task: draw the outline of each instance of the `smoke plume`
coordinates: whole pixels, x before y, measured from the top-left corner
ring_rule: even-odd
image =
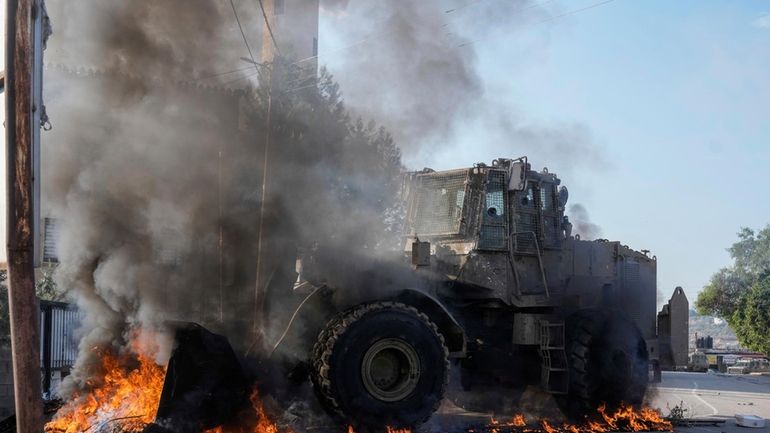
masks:
[[[515,156],[529,149],[558,153],[554,156],[579,163],[599,153],[585,127],[531,126],[507,103],[497,102],[481,78],[475,40],[493,36],[505,26],[519,26],[546,12],[531,2],[480,2],[475,12],[449,19],[446,5],[435,0],[423,2],[324,2],[324,8],[346,12],[334,16],[345,21],[338,31],[349,44],[367,38],[335,68],[341,87],[323,73],[316,88],[297,81],[290,65],[275,64],[269,78],[238,61],[247,53],[230,4],[206,0],[124,1],[79,0],[48,5],[56,31],[49,45],[46,101],[55,129],[44,137],[44,195],[48,215],[60,219],[58,282],[85,313],[81,351],[69,385],[83,386],[94,360],[93,346],[123,350],[139,328],[152,331],[139,339],[162,361],[170,347],[163,331],[167,320],[193,320],[227,334],[239,346],[248,346],[254,314],[257,250],[266,251],[259,284],[284,289],[297,279],[293,264],[298,254],[314,255],[335,285],[374,289],[360,284],[370,259],[391,242],[399,217],[392,205],[402,158],[397,143],[411,155],[435,152],[457,139],[457,133],[473,123],[507,138],[499,156]],[[237,2],[243,31],[254,49],[256,20],[261,19],[254,6]],[[269,188],[264,196],[261,190],[265,147],[269,147]],[[347,108],[355,115],[382,121],[395,136],[371,123],[351,121]],[[577,232],[589,237],[595,226],[576,216]],[[262,86],[255,89],[235,80],[258,73]],[[462,29],[475,22],[473,38]],[[268,234],[258,243],[260,224]],[[346,106],[342,105],[340,88],[345,92]],[[268,211],[259,218],[262,203]],[[288,87],[305,90],[283,92]]]
[[[577,203],[569,206],[569,216],[574,228],[574,232],[579,235],[584,239],[591,240],[601,237],[602,233],[601,227],[591,221],[590,217],[586,208],[581,204]]]
[[[271,293],[291,293],[297,252],[329,252],[327,257],[373,257],[387,241],[389,212],[400,169],[400,153],[387,132],[371,123],[351,122],[340,102],[336,84],[323,74],[318,87],[286,93],[285,82],[297,79],[291,65],[273,64],[271,78],[259,77],[272,85],[242,90],[227,89],[232,77],[216,73],[244,67],[235,64],[244,49],[229,4],[204,0],[112,2],[82,0],[72,5],[55,4],[49,11],[59,33],[52,40],[47,77],[46,98],[55,129],[45,137],[44,190],[47,215],[60,219],[58,283],[85,314],[80,354],[66,389],[85,386],[99,355],[93,348],[115,350],[144,349],[163,363],[170,349],[166,323],[172,320],[196,321],[227,335],[239,350],[253,340],[257,251],[263,249],[260,282]],[[268,126],[270,137],[267,192],[262,195],[262,172]],[[343,273],[339,262],[327,261],[329,273]],[[260,225],[265,226],[262,241],[258,244]],[[202,77],[211,87],[200,86]],[[260,218],[262,202],[266,211]]]
[[[576,165],[607,166],[602,147],[597,143],[586,126],[579,124],[538,123],[529,119],[515,100],[500,95],[511,94],[516,84],[487,82],[481,70],[480,55],[482,48],[499,39],[510,41],[522,29],[549,18],[552,14],[540,3],[527,0],[503,1],[430,1],[400,2],[395,6],[389,2],[365,1],[328,1],[324,3],[337,44],[329,48],[329,54],[334,61],[330,66],[341,84],[348,105],[355,112],[377,119],[390,129],[403,150],[406,160],[421,168],[427,163],[445,164],[459,155],[470,159],[466,164],[481,160],[479,154],[495,157],[514,157],[528,154],[535,165],[548,165],[559,171],[567,171]],[[512,49],[501,56],[516,56],[516,50]],[[466,149],[475,149],[475,155],[469,155]]]

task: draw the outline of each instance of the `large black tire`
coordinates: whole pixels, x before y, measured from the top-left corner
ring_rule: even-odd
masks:
[[[399,428],[414,427],[426,421],[438,408],[446,391],[449,369],[448,352],[438,328],[427,316],[411,306],[393,302],[381,302],[358,306],[340,314],[331,320],[319,336],[313,349],[311,377],[319,400],[326,410],[338,420],[362,430],[373,431],[383,429],[387,426]]]
[[[608,410],[614,410],[623,404],[636,406],[642,404],[648,382],[648,354],[646,344],[641,332],[633,322],[618,315],[604,314],[597,311],[585,311],[576,314],[567,321],[567,354],[569,365],[569,393],[566,398],[561,400],[562,407],[568,416],[579,418],[594,413],[600,405],[605,405]]]

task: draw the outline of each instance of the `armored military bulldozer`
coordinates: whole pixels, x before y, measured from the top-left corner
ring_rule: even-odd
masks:
[[[306,259],[292,294],[301,300],[296,308],[272,313],[279,326],[267,345],[271,361],[297,385],[309,378],[319,403],[340,422],[362,429],[415,426],[427,420],[446,397],[468,410],[493,410],[502,397],[514,397],[533,385],[552,395],[564,413],[576,417],[596,410],[600,405],[641,404],[656,361],[656,259],[617,242],[580,239],[565,214],[568,192],[554,173],[533,170],[526,158],[494,160],[491,165],[477,164],[470,168],[445,171],[424,170],[405,175],[403,190],[406,210],[403,257],[370,268],[337,284],[313,279],[313,262]],[[291,387],[277,386],[272,391],[290,400],[295,394]],[[271,374],[259,379],[267,385],[283,374]]]

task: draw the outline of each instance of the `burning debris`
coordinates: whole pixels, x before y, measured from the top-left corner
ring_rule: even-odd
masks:
[[[46,426],[46,433],[111,432],[131,433],[163,431],[152,427],[162,388],[164,369],[149,358],[139,355],[130,355],[120,358],[106,353],[102,355],[104,377],[95,379],[90,391],[76,397],[65,405]],[[487,426],[461,428],[468,433],[596,433],[619,432],[673,431],[672,424],[663,418],[658,411],[648,408],[636,409],[630,406],[622,406],[610,414],[602,405],[593,416],[578,424],[565,423],[559,424],[544,420],[528,422],[523,414],[516,414],[505,421],[493,418]],[[203,433],[294,433],[291,429],[278,426],[268,414],[255,387],[249,397],[250,406],[242,410],[227,424],[198,432]],[[383,426],[381,431],[389,433],[412,433],[411,429]],[[356,433],[356,429],[348,425],[346,433]]]
[[[88,380],[83,391],[76,392],[45,427],[47,433],[77,433],[89,431],[99,432],[117,423],[126,432],[140,431],[146,425],[154,421],[162,389],[165,373],[165,369],[148,356],[132,353],[115,354],[104,350],[98,350],[93,354],[101,359],[101,365],[98,373]]]
[[[137,344],[129,344],[133,350],[117,354],[100,349],[93,355],[101,359],[101,366],[86,383],[83,391],[77,393],[62,407],[45,427],[46,433],[120,432],[125,433],[185,432],[200,433],[204,431],[202,425],[215,424],[204,433],[291,433],[284,429],[279,429],[268,417],[255,387],[251,390],[247,406],[240,408],[240,389],[248,386],[238,363],[229,347],[222,347],[223,339],[192,324],[178,327],[177,340],[187,342],[176,347],[166,369],[157,363],[153,357],[139,353]],[[168,398],[182,393],[183,399]]]
[[[517,414],[506,421],[503,421],[493,418],[489,424],[479,427],[468,428],[467,433],[592,433],[625,432],[673,431],[672,424],[663,418],[657,410],[645,407],[638,409],[625,405],[609,414],[604,406],[600,406],[595,413],[589,416],[582,423],[555,423],[546,419],[528,422],[523,414]]]

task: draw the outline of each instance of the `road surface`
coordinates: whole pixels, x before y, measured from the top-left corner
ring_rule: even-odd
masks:
[[[735,414],[751,414],[770,419],[770,376],[731,376],[708,373],[664,372],[661,383],[655,385],[648,395],[649,404],[660,410],[665,417],[674,406],[680,405],[687,410],[686,416],[694,418],[714,418],[726,421],[718,426],[676,427],[676,433],[770,433],[770,423],[765,429],[750,429],[737,426],[734,419]],[[521,398],[507,410],[496,414],[470,412],[463,410],[446,400],[438,412],[418,433],[467,433],[471,431],[478,433],[492,433],[490,422],[493,418],[503,423],[510,420],[513,414],[524,413],[530,427],[536,427],[540,420],[546,419],[557,425],[564,421],[551,395],[544,393],[536,387],[530,387]],[[315,432],[339,432],[339,427],[330,420],[328,426],[322,421],[307,431]],[[504,427],[495,429],[499,433],[506,433],[519,430]],[[495,394],[502,398],[505,393]]]
[[[653,386],[648,395],[649,404],[660,410],[664,416],[669,414],[671,408],[679,405],[686,409],[686,416],[692,418],[712,418],[725,420],[725,423],[715,426],[676,428],[676,432],[689,433],[770,433],[770,424],[764,429],[750,429],[737,426],[734,419],[735,414],[750,414],[770,419],[770,377],[749,375],[733,376],[711,373],[663,372],[662,382]],[[438,432],[466,430],[462,426],[478,425],[489,421],[491,415],[466,412],[450,404],[445,403],[438,415],[431,420],[433,425],[426,430]],[[528,420],[547,419],[558,422],[559,416],[553,413],[558,410],[554,405],[548,404],[536,390],[520,402],[519,411],[528,414]],[[506,416],[499,413],[495,418],[505,420]]]
[[[684,432],[700,432],[705,433],[736,432],[748,433],[755,432],[770,432],[770,423],[766,429],[748,429],[735,426],[734,418],[735,414],[750,414],[770,419],[770,376],[743,375],[737,376],[711,373],[663,372],[662,382],[651,391],[651,404],[661,410],[663,414],[667,414],[673,406],[681,405],[688,412],[684,415],[695,418],[702,417],[727,419],[726,423],[719,427],[701,427],[676,430]]]

